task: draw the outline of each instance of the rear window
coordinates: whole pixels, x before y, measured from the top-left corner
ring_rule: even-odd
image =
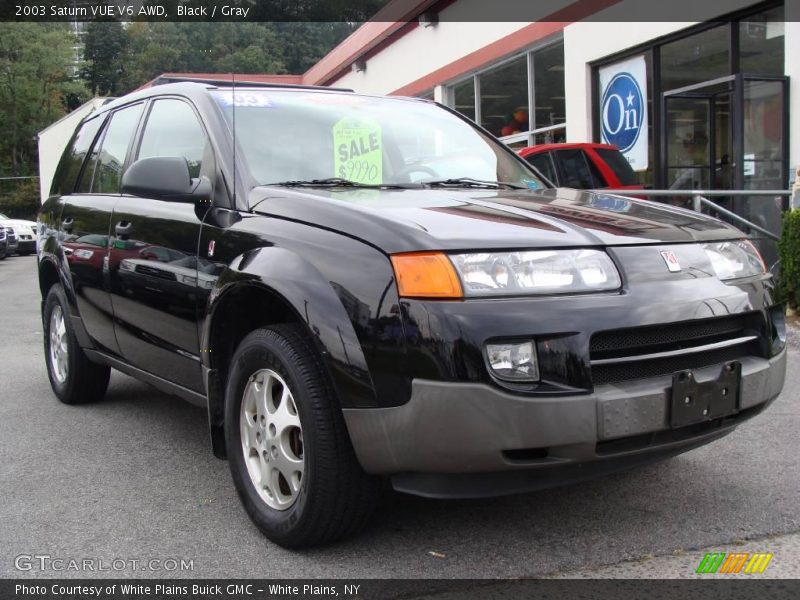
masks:
[[[527,156],[526,160],[538,170],[543,175],[554,184],[558,186],[558,181],[550,155],[547,151],[542,153]]]
[[[556,150],[556,154],[560,162],[561,170],[560,185],[564,187],[569,187],[577,189],[589,189],[605,187],[606,185],[593,163],[587,158],[582,150],[577,149]]]
[[[621,152],[615,149],[597,148],[595,150],[600,157],[613,171],[619,180],[621,185],[637,185],[640,183],[635,173],[630,165]]]
[[[104,117],[98,117],[84,122],[75,136],[70,147],[65,151],[57,168],[51,190],[51,195],[66,195],[72,193],[84,161],[101,126],[104,121]]]

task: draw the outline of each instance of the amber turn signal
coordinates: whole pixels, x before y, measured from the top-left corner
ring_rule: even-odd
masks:
[[[391,256],[392,263],[401,297],[431,298],[444,298],[461,299],[463,295],[460,279],[451,261],[443,252],[420,252],[418,253],[396,254]]]

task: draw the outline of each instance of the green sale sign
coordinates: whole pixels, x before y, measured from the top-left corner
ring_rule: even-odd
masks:
[[[333,128],[335,176],[350,180],[358,183],[378,185],[382,183],[382,138],[380,125],[372,119],[353,117],[345,117],[337,122]]]

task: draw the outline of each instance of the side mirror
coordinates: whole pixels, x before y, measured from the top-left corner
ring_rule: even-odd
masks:
[[[179,157],[154,157],[141,159],[133,163],[123,175],[121,185],[122,194],[167,201],[182,202],[209,202],[212,194],[212,186],[207,177],[191,178],[188,164],[185,158]]]

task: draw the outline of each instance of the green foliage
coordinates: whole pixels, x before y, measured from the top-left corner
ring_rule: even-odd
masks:
[[[121,23],[114,21],[95,21],[88,23],[83,39],[84,49],[83,55],[84,64],[81,70],[81,76],[94,95],[104,96],[117,94],[123,75],[123,64],[122,60],[127,49],[128,37]]]
[[[122,94],[137,88],[165,72],[190,73],[283,74],[288,73],[301,74],[311,67],[331,49],[356,29],[358,23],[328,22],[319,23],[223,22],[134,22],[125,29],[127,40],[124,55],[117,61],[119,75],[117,93]]]
[[[66,23],[0,22],[0,176],[30,176],[38,173],[37,133],[94,95],[119,96],[136,89],[164,72],[263,74],[303,73],[359,26],[357,22],[136,22],[123,24],[111,21],[89,22],[82,38],[84,52],[77,51],[78,41]],[[291,4],[305,15],[330,10],[332,5],[316,0]],[[384,0],[364,0],[361,8],[372,14]],[[284,0],[273,0],[259,5],[262,12],[267,5],[287,11]]]
[[[779,244],[781,267],[779,290],[780,299],[794,308],[800,307],[800,208],[784,213],[781,238]]]
[[[0,212],[12,218],[35,220],[40,206],[39,182],[38,179],[26,179],[14,184],[10,186],[3,186],[3,191],[0,195]]]
[[[84,86],[73,79],[72,72],[75,62],[74,48],[76,41],[65,23],[26,23],[3,22],[0,26],[0,175],[28,176],[36,173],[37,155],[36,135],[41,130],[65,114],[68,105],[75,106],[88,98]]]

